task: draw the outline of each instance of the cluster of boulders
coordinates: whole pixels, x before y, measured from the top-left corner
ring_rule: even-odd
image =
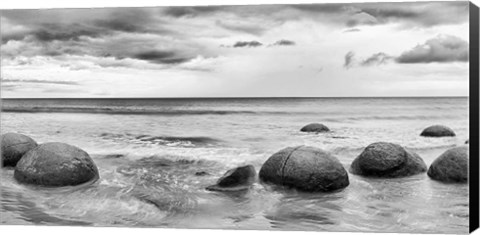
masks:
[[[98,170],[88,153],[77,147],[63,143],[53,142],[38,145],[32,138],[21,134],[8,133],[1,136],[1,162],[3,167],[15,167],[14,178],[21,183],[53,187],[64,186],[72,186],[94,181],[99,178]],[[273,154],[262,166],[259,173],[259,178],[262,182],[278,186],[290,188],[308,192],[328,192],[345,188],[349,185],[349,179],[347,171],[336,157],[330,153],[318,148],[307,146],[296,146],[283,149]],[[427,171],[427,166],[421,157],[416,153],[397,144],[385,142],[376,142],[366,147],[361,154],[354,159],[350,167],[350,173],[367,177],[393,178],[410,176],[422,173]],[[431,165],[427,173],[430,178],[444,182],[468,182],[468,146],[463,146],[450,149],[438,157]],[[248,190],[256,180],[256,169],[251,165],[246,165],[229,170],[213,185],[205,189],[212,191],[232,192]],[[441,137],[456,136],[452,129],[444,126],[436,125],[426,128],[420,135],[426,137]],[[331,131],[324,124],[313,123],[301,128],[302,132],[318,133]],[[207,172],[196,172],[197,176],[207,175]]]
[[[457,147],[448,150],[436,159],[428,168],[423,159],[416,153],[398,144],[385,142],[378,142],[371,144],[364,149],[361,154],[354,159],[350,167],[350,173],[366,177],[387,178],[405,177],[420,174],[426,172],[431,179],[443,182],[468,182],[468,146]],[[318,148],[307,146],[298,146],[294,147],[288,147],[277,152],[267,159],[260,169],[259,178],[262,182],[277,186],[285,187],[307,192],[328,192],[343,189],[349,185],[348,173],[338,159],[330,153]],[[229,191],[246,190],[252,185],[256,174],[253,166],[249,165],[230,170],[218,180],[217,184],[207,187],[207,190],[218,191]],[[450,128],[439,125],[435,125],[425,129],[420,135],[424,137],[449,137],[456,135]],[[329,132],[330,128],[320,123],[312,123],[299,130],[303,132],[316,133]]]
[[[38,145],[33,139],[24,135],[15,133],[8,133],[1,136],[1,153],[2,167],[14,167],[14,178],[19,182],[27,184],[51,187],[73,186],[96,181],[99,177],[98,169],[88,153],[77,147],[63,143],[55,142],[46,143]]]

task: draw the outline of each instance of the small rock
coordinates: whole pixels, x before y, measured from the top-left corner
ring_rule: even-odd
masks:
[[[378,177],[391,178],[408,176],[418,174],[426,171],[427,167],[422,158],[415,153],[406,149],[399,145],[391,143],[382,142],[378,142],[369,145],[364,150],[352,163],[350,172],[358,175]]]
[[[37,143],[29,137],[21,134],[13,133],[6,133],[0,137],[2,166],[16,166],[17,162],[21,159],[23,155],[33,148],[37,147]]]
[[[215,185],[208,186],[206,189],[212,191],[237,191],[244,190],[248,189],[255,180],[256,173],[255,168],[251,165],[247,165],[245,166],[239,167],[232,169],[228,171],[219,179]]]
[[[197,176],[201,176],[208,175],[208,172],[204,171],[198,171],[200,172],[196,172],[195,175]]]
[[[440,125],[434,125],[427,128],[422,131],[421,136],[428,137],[451,137],[455,136],[455,134],[453,130],[448,127]]]
[[[469,144],[469,140],[467,140],[466,139],[465,144]]]
[[[62,143],[53,142],[42,144],[33,149],[25,154],[15,167],[14,178],[18,181],[22,183],[45,186],[72,186],[77,185],[98,179],[99,175],[98,170],[90,156],[84,151],[74,146]]]
[[[300,131],[303,132],[313,132],[317,133],[324,132],[328,132],[331,130],[328,127],[322,124],[318,123],[312,123],[303,127]]]
[[[456,147],[448,150],[439,156],[431,165],[427,173],[429,177],[435,180],[446,182],[454,182],[463,183],[468,182],[469,158],[469,148],[466,146],[462,146],[460,147]]]

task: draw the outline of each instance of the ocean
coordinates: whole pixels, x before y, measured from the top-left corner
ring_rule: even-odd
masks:
[[[1,133],[16,132],[30,136],[38,142],[63,142],[85,149],[96,163],[100,173],[100,180],[88,186],[50,189],[22,185],[13,180],[13,170],[5,169],[1,170],[1,224],[26,224],[149,227],[340,231],[440,233],[468,233],[469,215],[468,184],[446,184],[431,180],[426,173],[404,178],[388,179],[366,178],[349,174],[350,184],[345,190],[329,193],[304,193],[291,190],[277,191],[257,181],[249,192],[231,194],[206,191],[205,187],[212,184],[229,169],[250,163],[259,171],[264,161],[274,153],[286,147],[302,145],[314,146],[330,152],[348,169],[352,161],[369,144],[380,141],[397,143],[418,153],[429,166],[435,158],[449,148],[463,144],[469,138],[468,97],[434,97],[428,98],[240,98],[128,99],[2,99]],[[420,138],[422,129],[435,124],[447,125],[457,133],[456,137],[440,138]],[[315,134],[299,132],[300,128],[312,122],[323,123],[333,131],[327,133]],[[207,172],[203,176],[196,172]]]

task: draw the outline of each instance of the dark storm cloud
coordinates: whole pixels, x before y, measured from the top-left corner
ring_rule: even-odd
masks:
[[[140,33],[146,33],[165,32],[169,30],[162,29],[161,21],[157,19],[152,19],[157,10],[148,8],[142,9],[138,8],[110,9],[63,9],[41,10],[9,10],[2,12],[4,17],[10,22],[25,29],[12,32],[3,32],[2,43],[6,43],[11,40],[22,40],[26,38],[32,38],[41,41],[48,42],[57,40],[60,41],[79,40],[82,36],[95,38],[112,35],[119,32]],[[73,19],[64,20],[69,16]]]
[[[136,54],[133,55],[132,58],[149,61],[151,62],[163,64],[173,64],[184,63],[194,58],[192,57],[183,57],[179,55],[173,51],[167,51],[154,50],[150,51],[147,51]]]
[[[387,63],[387,62],[393,58],[393,57],[390,56],[382,52],[374,54],[361,62],[360,65],[365,66],[379,65]]]
[[[263,45],[263,44],[257,41],[240,41],[236,42],[233,46],[234,48],[243,47],[258,47]]]
[[[427,63],[438,62],[442,63],[451,62],[468,62],[469,43],[457,37],[449,35],[442,35],[435,38],[429,40],[422,44],[416,46],[410,50],[403,53],[395,59],[399,63]]]
[[[348,7],[348,4],[337,4],[333,3],[335,4],[306,4],[290,5],[290,7],[295,9],[317,13],[328,13],[333,14],[346,11]]]
[[[194,17],[202,15],[211,14],[215,12],[220,11],[226,7],[222,6],[205,6],[191,7],[185,6],[187,7],[180,6],[178,7],[168,7],[163,10],[163,14],[168,16],[175,17]]]
[[[402,3],[380,3],[375,4],[371,3],[361,4],[357,5],[361,11],[366,13],[376,18],[379,23],[398,22],[411,23],[416,25],[429,26],[448,24],[454,24],[468,21],[468,2],[460,1],[454,2],[428,2],[420,3],[422,2]]]
[[[69,85],[80,85],[76,82],[68,81],[55,81],[47,80],[29,79],[2,79],[1,82],[4,83],[28,83],[47,84],[52,84]],[[2,86],[4,86],[3,83]]]
[[[290,5],[291,8],[303,11],[309,14],[317,14],[310,16],[326,15],[335,20],[333,23],[342,23],[347,26],[372,25],[392,23],[399,23],[403,25],[412,26],[419,25],[428,27],[437,25],[462,23],[468,21],[468,2],[464,1],[457,1],[455,2],[412,2],[390,3],[362,3],[340,4],[312,4]]]
[[[283,40],[279,40],[275,42],[272,44],[270,45],[275,46],[294,46],[296,43],[293,41],[287,40],[281,39]]]
[[[349,68],[353,66],[353,57],[355,56],[354,52],[350,51],[344,56],[344,67],[348,69]]]

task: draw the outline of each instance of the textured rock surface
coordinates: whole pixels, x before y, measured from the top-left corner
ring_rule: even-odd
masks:
[[[277,185],[291,187],[302,191],[313,192],[327,192],[347,187],[349,184],[348,174],[340,162],[335,157],[320,149],[307,146],[299,146],[286,148],[272,155],[263,165],[259,174],[261,180],[268,183],[272,183]]]
[[[21,134],[13,133],[6,133],[0,137],[2,166],[15,166],[25,153],[37,146],[37,144],[34,140],[27,136]]]
[[[421,136],[428,137],[450,137],[455,136],[455,134],[453,130],[448,127],[440,125],[434,125],[427,128],[422,131]]]
[[[90,156],[84,151],[76,147],[67,144],[54,142],[42,144],[28,152],[17,164],[14,174],[15,179],[22,183],[46,186],[72,186],[98,179],[98,170]]]
[[[427,167],[422,158],[415,153],[406,149],[399,145],[391,143],[382,142],[378,142],[369,145],[364,150],[351,164],[351,173],[364,176],[383,177],[390,178],[408,176],[418,174],[426,171]]]
[[[316,123],[312,123],[303,127],[300,131],[305,132],[316,132],[314,133],[322,132],[326,132],[330,131],[328,127],[322,124]]]
[[[461,147],[456,147],[448,150],[438,157],[431,165],[427,173],[429,177],[435,180],[446,182],[458,182],[463,183],[468,182],[468,175],[469,149],[466,145]]]
[[[219,179],[215,185],[209,186],[205,189],[213,191],[236,191],[248,189],[255,180],[256,173],[255,168],[251,165],[247,165],[245,166],[239,167],[232,169],[228,171]]]

